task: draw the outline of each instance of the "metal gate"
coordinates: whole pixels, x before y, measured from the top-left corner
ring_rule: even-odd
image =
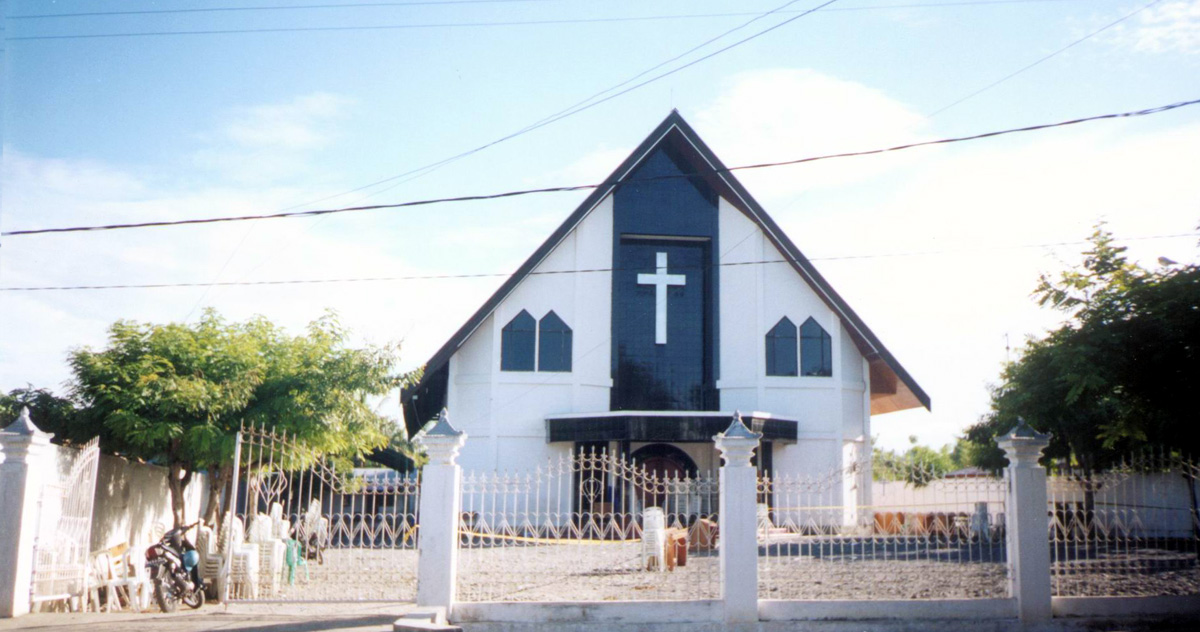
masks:
[[[230,601],[412,601],[416,596],[418,476],[384,468],[338,468],[293,438],[263,427],[249,427],[238,433],[237,460],[241,465],[232,481],[238,494],[225,529],[223,580]]]
[[[88,442],[74,457],[68,473],[54,472],[55,477],[43,484],[39,504],[38,524],[34,545],[31,603],[65,600],[86,595],[88,574],[87,569],[95,491],[99,458],[99,437]]]
[[[642,464],[603,450],[588,450],[572,455],[563,455],[527,472],[468,472],[463,474],[458,569],[458,593],[460,601],[596,601],[717,599],[720,595],[719,557],[716,550],[719,479],[711,472],[660,474]]]

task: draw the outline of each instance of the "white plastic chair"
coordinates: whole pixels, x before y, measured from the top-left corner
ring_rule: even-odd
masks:
[[[97,587],[105,589],[105,609],[109,612],[122,610],[121,599],[122,594],[133,609],[140,611],[141,607],[140,597],[145,593],[140,591],[136,576],[131,576],[129,568],[129,553],[114,556],[107,552],[98,554],[95,558],[95,564],[97,579]]]
[[[329,520],[322,515],[321,503],[318,499],[313,499],[302,519],[297,526],[297,539],[307,552],[310,546],[315,546],[318,550],[327,547],[330,535]]]
[[[278,593],[286,561],[286,544],[274,536],[274,525],[272,520],[267,514],[259,513],[252,518],[248,541],[259,546],[259,567],[261,578],[266,586],[270,596]]]
[[[205,525],[198,527],[196,546],[200,558],[199,569],[199,574],[206,584],[211,584],[219,578],[223,562],[222,557],[216,543],[213,530]]]
[[[660,573],[666,570],[665,556],[666,539],[665,516],[662,509],[657,507],[647,507],[643,513],[643,526],[641,560],[642,568],[649,570],[654,566]]]
[[[230,583],[229,595],[231,599],[258,599],[259,553],[259,545],[246,543],[244,527],[240,518],[234,517],[231,521],[231,527],[222,533],[220,550],[224,553],[232,547],[232,566],[225,569],[218,589],[225,594],[225,581]]]
[[[145,548],[136,545],[126,553],[124,561],[124,575],[123,584],[126,590],[129,601],[135,611],[141,612],[149,607],[152,589],[148,572],[146,567]]]
[[[290,522],[283,517],[283,507],[281,503],[276,502],[271,504],[270,517],[273,528],[273,536],[277,539],[285,541],[290,538],[292,529]]]

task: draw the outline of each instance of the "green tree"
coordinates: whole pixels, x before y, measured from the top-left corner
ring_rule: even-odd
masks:
[[[905,481],[920,486],[942,477],[953,471],[969,465],[964,459],[969,456],[971,448],[964,438],[957,439],[955,446],[944,445],[939,449],[917,444],[917,436],[909,436],[910,448],[902,453],[877,447],[873,448],[872,471],[874,480],[891,481]]]
[[[1191,452],[1199,446],[1189,423],[1188,394],[1200,390],[1200,270],[1194,265],[1178,266],[1169,264],[1151,272],[1127,260],[1124,247],[1115,246],[1112,235],[1101,225],[1094,231],[1081,265],[1052,278],[1043,274],[1033,294],[1039,304],[1063,313],[1066,322],[1043,338],[1028,340],[1016,360],[1003,366],[1000,384],[992,388],[990,411],[966,433],[976,447],[975,462],[997,470],[1005,461],[993,438],[1010,430],[1021,416],[1035,429],[1053,434],[1047,458],[1070,458],[1087,470],[1103,468],[1122,454],[1149,444]]]
[[[11,390],[8,394],[0,395],[0,427],[7,426],[17,418],[23,408],[28,407],[33,422],[41,430],[54,434],[53,442],[69,445],[88,441],[95,435],[83,436],[79,434],[83,427],[79,422],[82,413],[71,399],[57,396],[47,389],[30,386]]]
[[[217,500],[232,477],[235,436],[242,424],[271,427],[307,448],[291,467],[304,467],[319,459],[330,459],[336,466],[348,467],[363,456],[387,445],[396,423],[374,412],[368,404],[368,397],[387,393],[408,378],[392,374],[398,351],[394,345],[356,349],[347,346],[348,334],[332,312],[310,324],[305,334],[292,336],[262,317],[242,323],[229,323],[208,310],[196,325],[158,325],[119,321],[110,328],[108,346],[102,350],[79,349],[71,353],[71,365],[75,375],[73,394],[85,409],[84,422],[96,430],[113,435],[126,453],[167,466],[175,521],[182,522],[184,509],[183,492],[195,471],[208,470],[210,487],[205,518],[212,522],[219,511]]]
[[[85,418],[119,440],[121,451],[166,465],[175,525],[182,523],[185,508],[183,492],[195,472],[221,461],[223,451],[222,438],[248,403],[265,370],[255,342],[243,326],[229,325],[209,310],[194,327],[181,324],[155,325],[121,320],[110,326],[107,349],[102,350],[78,349],[71,352],[70,363],[75,376],[73,394],[90,412]]]

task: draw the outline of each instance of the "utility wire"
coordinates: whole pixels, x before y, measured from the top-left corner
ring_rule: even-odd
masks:
[[[225,7],[215,7],[114,11],[105,11],[35,14],[9,16],[9,19],[42,19],[111,16],[173,14],[231,12],[273,11],[286,10],[331,9],[453,5],[472,4],[486,4],[536,2],[546,2],[552,0],[415,0],[402,2],[364,2],[341,4],[319,4]]]
[[[374,187],[378,185],[398,180],[394,185],[382,188],[360,198],[364,199],[372,197],[418,177],[512,139],[576,114],[599,104],[589,102],[620,88],[655,70],[680,59],[759,20],[781,11],[799,0],[792,0],[765,13],[752,13],[756,17],[703,42],[684,52],[651,67],[631,77],[522,128],[479,146],[440,160],[342,192],[283,209],[285,211],[325,201]],[[662,78],[674,72],[670,71],[611,97],[610,99]]]
[[[355,205],[361,201],[381,194],[405,183],[432,173],[448,165],[501,143],[553,123],[589,107],[588,103],[628,84],[655,70],[682,58],[708,45],[794,4],[800,0],[791,0],[765,13],[756,13],[753,18],[697,45],[682,53],[653,66],[617,84],[605,89],[514,132],[482,145],[438,161],[374,182],[308,202],[284,208],[280,212],[293,210],[374,187],[389,182],[393,183],[356,198],[350,205]],[[234,248],[214,280],[220,280],[222,273],[251,232],[252,228],[246,232],[238,246]],[[264,257],[257,266],[241,276],[238,280],[243,280],[273,257],[275,252]],[[211,289],[210,285],[189,313],[188,317],[198,309]],[[321,222],[323,218],[308,227],[308,231]]]
[[[252,215],[117,224],[9,231],[0,234],[7,237],[40,234],[97,231],[202,224],[324,215],[342,213],[506,198],[545,193],[575,191],[600,188],[606,183],[599,183],[510,191],[501,193],[420,200],[398,203]],[[871,150],[833,154],[784,161],[752,164],[715,170],[711,173],[720,173],[792,165],[834,159],[880,154],[927,146],[957,143],[1061,127],[1102,120],[1145,116],[1199,104],[1200,98],[1140,110],[1087,117],[1052,123],[1008,129],[966,136],[918,142]],[[691,178],[708,175],[704,173],[689,174],[627,180],[620,183],[611,183],[614,187],[666,179]]]
[[[1130,13],[1098,29],[1043,57],[993,82],[930,113],[926,117],[933,117],[1001,84],[1027,71],[1085,41],[1127,20],[1164,0],[1153,0],[1153,1]]]
[[[690,13],[663,14],[644,16],[628,16],[475,22],[434,22],[430,23],[336,26],[242,28],[165,31],[139,31],[104,33],[19,36],[6,38],[13,41],[23,41],[174,36],[254,34],[305,32],[372,31],[425,29],[509,27],[520,26],[546,26],[576,24],[616,23],[754,16],[758,12],[736,12]],[[946,3],[866,6],[835,8],[830,11],[867,11],[1006,4],[1077,1],[1073,0],[976,0]],[[200,9],[96,13],[57,14],[14,16],[10,19],[57,18],[87,16],[194,12],[224,10],[232,11],[236,8]],[[266,10],[272,7],[252,7],[247,10]],[[306,7],[280,7],[285,8],[310,8]],[[376,6],[372,3],[362,6]],[[327,8],[323,5],[314,8]]]
[[[498,273],[477,273],[422,275],[330,278],[322,279],[297,279],[246,281],[127,284],[57,286],[0,287],[0,291],[50,291],[184,288],[210,286],[253,286],[321,284],[398,281],[496,278],[509,277],[512,273]],[[959,253],[963,250],[943,250],[937,251],[890,253],[804,258],[797,259],[787,258],[731,262],[694,266],[673,266],[672,270],[693,270],[789,263],[946,255]],[[645,270],[643,266],[639,267],[530,271],[528,276],[546,276]],[[1086,240],[1026,244],[982,249],[987,250],[1007,250],[1088,244]],[[1167,239],[1196,236],[1200,233],[1185,233],[1122,238],[1115,241]],[[981,249],[972,249],[971,252],[979,252]]]
[[[85,17],[209,13],[228,12],[253,12],[291,10],[377,8],[416,6],[428,6],[532,2],[547,2],[553,0],[450,0],[446,1],[382,2],[371,2],[336,4],[284,5],[237,7],[214,7],[171,9],[34,14],[8,16],[8,19],[19,20],[54,19]],[[861,5],[832,9],[836,11],[869,11],[903,9],[920,9],[967,6],[1030,4],[1070,2],[1080,2],[1086,0],[963,0],[959,1],[928,3]],[[706,14],[713,16],[737,16],[754,15],[753,11]],[[686,17],[692,14],[684,14],[679,17]]]

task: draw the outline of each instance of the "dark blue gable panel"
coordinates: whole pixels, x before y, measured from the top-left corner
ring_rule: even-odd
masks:
[[[702,177],[674,177],[696,172],[671,146],[659,146],[615,189],[614,198],[612,373],[614,381],[610,405],[611,410],[718,410],[719,399],[715,384],[717,376],[718,320],[718,195]],[[654,288],[637,284],[637,273],[655,273],[655,253],[668,252],[668,273],[686,275],[686,285],[668,289],[668,344],[654,344]]]

